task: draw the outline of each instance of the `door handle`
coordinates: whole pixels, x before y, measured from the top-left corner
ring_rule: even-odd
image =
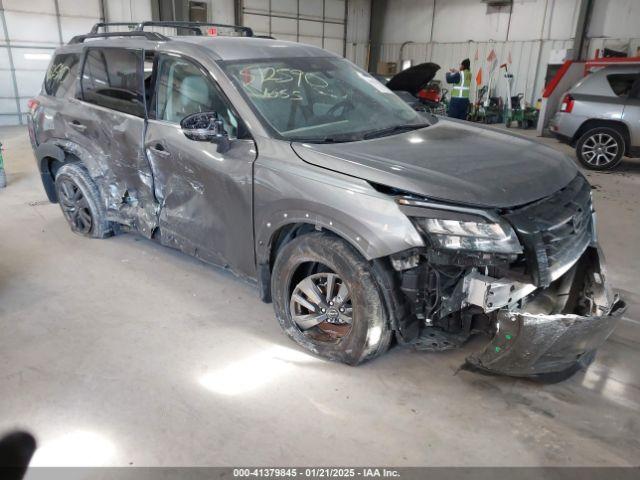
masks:
[[[80,132],[84,132],[87,128],[87,126],[82,124],[78,121],[77,120],[73,120],[69,125]]]
[[[148,148],[154,152],[154,153],[165,157],[170,155],[170,152],[166,150],[162,144],[160,143],[156,143],[156,144]]]

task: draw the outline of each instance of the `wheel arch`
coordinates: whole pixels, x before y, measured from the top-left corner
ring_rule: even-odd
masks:
[[[35,154],[40,172],[42,181],[48,200],[53,203],[58,203],[57,194],[55,188],[55,176],[59,168],[65,164],[75,162],[82,162],[80,157],[59,145],[51,142],[41,144],[37,147]]]
[[[362,237],[351,235],[334,226],[333,221],[317,221],[313,222],[306,218],[293,218],[276,225],[267,224],[267,228],[271,231],[259,236],[257,241],[256,258],[258,269],[258,281],[261,299],[267,303],[271,302],[270,280],[273,267],[279,251],[287,244],[299,236],[319,231],[325,231],[341,239],[354,248],[367,260],[371,260],[362,245],[358,244]]]
[[[600,127],[605,127],[612,128],[620,132],[625,142],[625,154],[629,154],[630,144],[630,133],[628,125],[624,122],[619,120],[599,119],[589,119],[582,123],[573,136],[571,142],[572,146],[575,146],[579,139],[589,130]]]

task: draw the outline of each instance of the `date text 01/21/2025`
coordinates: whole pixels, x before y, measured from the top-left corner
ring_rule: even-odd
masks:
[[[237,468],[233,470],[233,474],[234,478],[250,477],[271,478],[301,478],[305,479],[328,478],[400,478],[400,472],[394,469],[380,468],[341,468],[319,467],[301,469],[297,468]]]

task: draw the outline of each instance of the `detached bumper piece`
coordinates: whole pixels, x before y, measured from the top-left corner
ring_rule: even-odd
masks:
[[[566,378],[582,367],[588,365],[594,357],[595,350],[607,339],[614,329],[617,321],[626,309],[625,303],[616,297],[612,299],[606,286],[598,252],[595,248],[588,248],[572,271],[567,273],[570,284],[565,296],[574,297],[561,312],[539,313],[542,305],[549,305],[549,298],[546,291],[541,292],[542,303],[535,299],[520,310],[501,309],[497,313],[496,332],[494,337],[484,350],[469,357],[464,368],[498,374],[520,377],[531,377],[554,381]]]

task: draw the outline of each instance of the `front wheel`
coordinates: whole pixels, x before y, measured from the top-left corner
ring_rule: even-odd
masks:
[[[391,339],[391,333],[382,295],[369,265],[352,246],[330,234],[314,233],[295,238],[279,252],[272,273],[272,288],[275,313],[282,328],[291,338],[306,349],[322,357],[352,365],[356,365],[381,354],[387,350]]]
[[[580,162],[585,168],[593,170],[607,170],[615,168],[621,161],[625,150],[625,142],[620,132],[612,128],[604,127],[599,127],[590,130],[583,134],[576,144],[576,151],[577,157]]]

